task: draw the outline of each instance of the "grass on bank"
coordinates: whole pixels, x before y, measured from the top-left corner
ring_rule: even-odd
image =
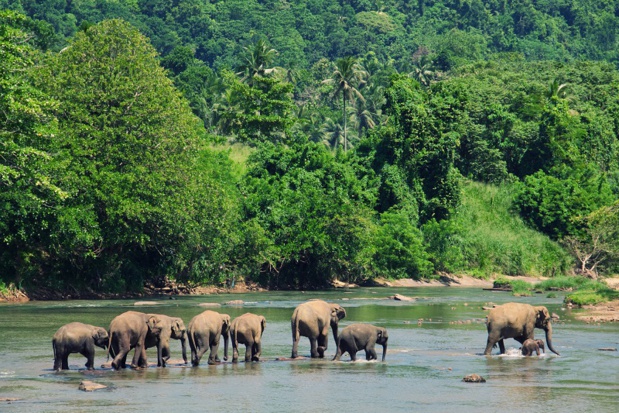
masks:
[[[498,186],[468,181],[463,184],[462,204],[454,218],[457,227],[461,228],[461,250],[464,257],[464,272],[474,276],[487,278],[493,274],[543,276],[553,276],[563,274],[571,267],[573,260],[567,251],[548,237],[528,227],[512,209],[513,187],[509,184]]]
[[[534,284],[519,280],[511,280],[507,277],[499,277],[494,283],[494,288],[500,288],[511,287],[513,296],[529,296],[538,291],[569,291],[565,298],[565,303],[570,302],[576,305],[591,305],[609,301],[619,299],[619,291],[612,289],[604,282],[587,278],[580,276],[559,276]]]

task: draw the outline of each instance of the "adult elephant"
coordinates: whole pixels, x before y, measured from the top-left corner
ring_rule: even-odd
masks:
[[[89,370],[94,370],[95,345],[106,350],[109,338],[108,333],[104,328],[78,322],[73,322],[60,327],[54,335],[52,341],[54,357],[53,370],[69,370],[68,359],[70,353],[79,353],[87,358],[86,367]]]
[[[158,337],[154,335],[147,335],[145,342],[145,348],[157,347],[158,361],[158,367],[165,367],[167,361],[170,357],[170,339],[180,340],[182,348],[182,358],[187,365],[186,344],[187,331],[184,323],[182,319],[178,317],[172,317],[160,314],[147,314],[150,316],[158,316],[161,321],[160,325],[161,331]]]
[[[217,353],[221,336],[224,336],[224,360],[228,360],[228,346],[230,322],[230,316],[227,314],[221,314],[212,310],[207,310],[192,318],[188,326],[188,339],[191,350],[191,360],[193,366],[198,366],[201,359],[205,352],[210,349],[208,364],[216,364],[219,360]]]
[[[243,343],[246,347],[245,362],[258,361],[261,354],[261,337],[266,326],[266,320],[264,316],[254,314],[250,313],[246,313],[234,319],[230,326],[230,337],[232,342],[233,352],[233,357],[232,362],[238,362],[238,345]]]
[[[303,303],[296,307],[291,318],[291,324],[293,344],[291,357],[294,358],[298,357],[298,345],[301,335],[309,338],[311,346],[311,358],[323,358],[328,345],[328,331],[331,326],[335,343],[337,343],[338,337],[338,326],[339,320],[343,319],[346,315],[345,309],[338,304],[328,303],[322,300],[317,299]]]
[[[487,345],[483,355],[490,355],[493,347],[498,343],[501,355],[505,353],[504,339],[513,338],[522,344],[528,339],[534,339],[534,328],[539,328],[545,331],[548,349],[558,355],[560,354],[553,348],[552,341],[552,331],[551,318],[546,307],[542,306],[533,306],[528,304],[518,303],[506,303],[490,310],[487,317],[487,328],[488,334]]]
[[[117,316],[111,321],[109,329],[109,344],[108,353],[113,356],[112,367],[117,370],[126,367],[126,358],[128,353],[131,349],[135,349],[134,356],[131,365],[132,368],[147,367],[146,346],[146,341],[158,340],[162,330],[164,323],[160,315],[149,314],[133,311],[128,311]],[[161,356],[161,351],[158,347],[158,360]]]
[[[384,363],[386,357],[388,337],[387,330],[383,327],[379,327],[368,324],[352,324],[344,328],[340,334],[337,341],[337,352],[332,360],[338,361],[343,354],[348,352],[352,361],[356,361],[356,353],[361,350],[365,350],[366,360],[377,360],[377,354],[375,348],[375,344],[383,345],[382,360]]]

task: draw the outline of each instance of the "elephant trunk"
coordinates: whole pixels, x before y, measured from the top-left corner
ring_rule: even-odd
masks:
[[[228,361],[228,355],[229,337],[229,332],[227,331],[223,334],[224,338],[224,360]]]
[[[385,360],[386,355],[387,351],[387,341],[385,341],[385,343],[383,345],[382,362],[386,361]]]
[[[332,331],[333,335],[336,346],[338,345],[338,324],[334,322],[331,323]]]
[[[555,354],[560,355],[554,348],[552,344],[552,326],[550,321],[544,329],[546,336],[546,340],[549,351],[550,350],[555,353]]]
[[[187,334],[185,333],[183,333],[181,339],[182,353],[182,357],[184,361],[185,364],[187,364],[187,357],[186,344]]]

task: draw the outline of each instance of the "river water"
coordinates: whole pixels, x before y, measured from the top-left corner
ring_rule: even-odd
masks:
[[[116,412],[225,411],[272,412],[357,411],[488,412],[530,410],[540,411],[619,412],[619,352],[598,349],[619,347],[619,324],[590,325],[574,319],[580,310],[564,309],[561,295],[550,299],[544,294],[521,298],[477,288],[424,287],[404,289],[368,288],[322,292],[280,292],[178,297],[174,300],[162,298],[153,306],[134,307],[135,300],[66,301],[0,305],[0,400],[14,397],[17,401],[0,401],[0,412]],[[187,325],[193,316],[205,310],[199,303],[223,303],[215,310],[235,317],[246,312],[264,315],[267,319],[261,362],[209,366],[204,363],[194,368],[181,365],[180,342],[172,341],[172,365],[166,368],[116,371],[99,367],[106,362],[105,351],[97,348],[94,373],[83,369],[86,359],[78,354],[69,356],[70,371],[54,373],[51,339],[55,331],[64,324],[75,321],[107,327],[115,316],[127,310],[134,310],[182,317]],[[330,361],[336,350],[331,335],[325,360],[280,361],[276,359],[291,356],[290,316],[297,305],[310,298],[319,298],[340,304],[347,309],[347,317],[341,321],[340,328],[355,322],[364,322],[387,327],[390,339],[386,362],[366,362],[362,351],[354,364],[346,354],[339,363]],[[544,306],[561,317],[554,325],[553,342],[561,357],[549,352],[542,357],[499,356],[497,348],[491,357],[482,356],[487,337],[482,306],[492,303],[501,304],[510,300]],[[105,390],[82,392],[77,389],[81,380],[90,380],[109,386]],[[391,301],[385,298],[396,293],[416,297],[414,302]],[[474,373],[483,376],[487,383],[465,383],[461,378]],[[309,340],[301,338],[298,354],[309,356]],[[520,345],[510,338],[505,343],[509,353]],[[245,300],[244,306],[227,306],[226,302],[239,299]],[[149,362],[156,362],[156,350],[148,349]],[[537,338],[544,338],[543,330],[536,330]],[[223,359],[223,340],[218,351]]]

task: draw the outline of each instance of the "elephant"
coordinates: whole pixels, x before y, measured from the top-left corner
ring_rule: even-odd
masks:
[[[539,339],[535,340],[536,339],[526,339],[522,344],[521,350],[523,356],[532,356],[534,351],[539,357],[541,351],[543,354],[545,348],[543,340]]]
[[[341,356],[348,351],[352,361],[356,361],[356,353],[361,350],[365,350],[366,360],[377,360],[377,354],[375,348],[375,344],[379,344],[383,346],[382,361],[384,362],[386,357],[388,337],[387,330],[383,327],[379,327],[372,325],[359,323],[346,326],[341,332],[337,340],[337,352],[332,361],[339,361]]]
[[[95,346],[105,349],[107,348],[109,338],[107,330],[103,328],[78,322],[73,322],[60,327],[54,335],[52,341],[54,356],[54,362],[53,369],[57,371],[61,369],[68,370],[68,358],[70,353],[79,353],[87,358],[86,367],[89,370],[94,370],[94,366]]]
[[[116,370],[126,367],[126,358],[128,353],[131,349],[135,349],[134,356],[131,365],[132,368],[147,367],[146,346],[146,342],[158,341],[163,327],[165,323],[160,315],[143,313],[134,311],[128,311],[117,316],[111,321],[109,329],[109,337],[108,354],[113,355],[112,367]],[[161,351],[161,346],[158,346],[158,360],[162,358]]]
[[[233,350],[233,357],[232,362],[238,362],[238,344],[245,344],[246,348],[245,358],[245,362],[258,361],[261,354],[261,337],[266,326],[266,320],[264,316],[254,314],[250,313],[246,313],[234,319],[230,326],[230,334]]]
[[[337,343],[338,337],[338,321],[346,317],[346,310],[338,304],[328,303],[318,299],[305,302],[296,307],[291,318],[291,324],[293,344],[291,358],[298,358],[298,344],[301,335],[309,338],[311,346],[311,358],[324,358],[324,353],[327,349],[328,343],[328,330],[330,325],[331,327],[335,343]]]
[[[488,337],[484,355],[490,355],[493,347],[498,343],[501,355],[505,353],[504,339],[513,338],[522,344],[528,339],[534,339],[534,328],[539,328],[544,330],[546,335],[546,341],[549,349],[556,354],[559,355],[552,345],[552,328],[550,315],[546,307],[542,306],[535,307],[529,304],[517,303],[506,303],[490,310],[487,317],[487,325]]]
[[[221,314],[212,310],[207,310],[192,318],[188,326],[188,338],[191,350],[191,360],[193,366],[198,366],[201,359],[205,352],[210,348],[208,364],[215,364],[220,361],[217,354],[220,339],[223,335],[224,341],[224,360],[228,360],[228,346],[230,323],[230,316],[227,314]]]
[[[186,340],[187,334],[185,324],[181,318],[158,314],[147,314],[150,316],[158,316],[161,320],[161,332],[158,338],[153,335],[147,335],[145,342],[145,348],[158,347],[158,367],[165,367],[167,361],[170,357],[170,338],[181,340],[182,352],[182,357],[186,365],[187,363],[186,346]]]

